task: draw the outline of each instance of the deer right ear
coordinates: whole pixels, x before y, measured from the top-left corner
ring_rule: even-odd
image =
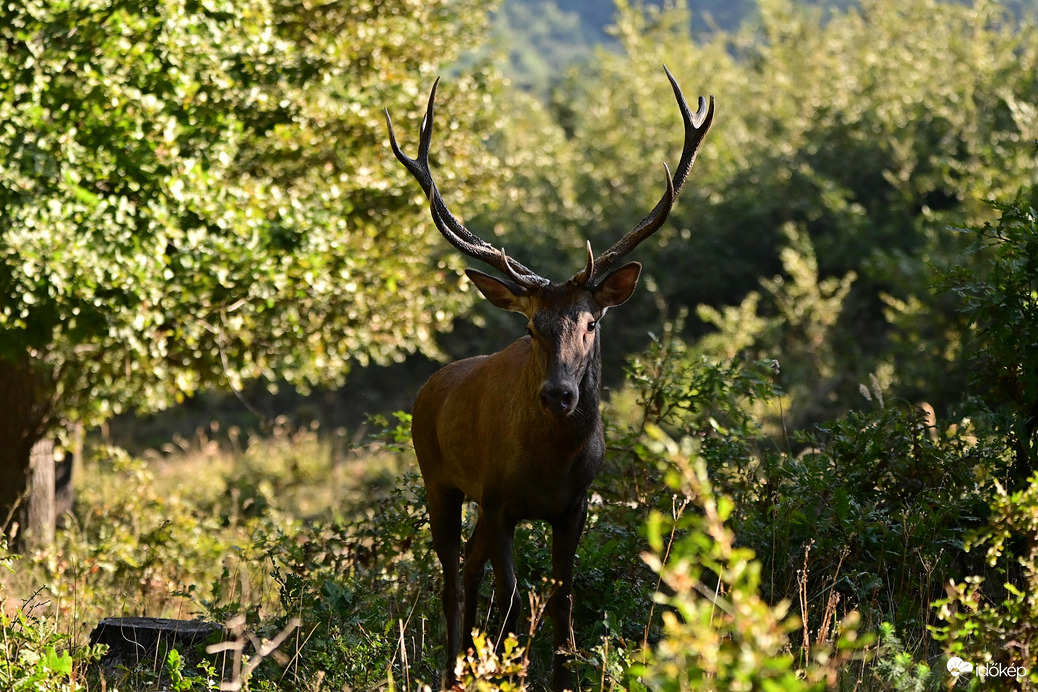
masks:
[[[526,289],[511,281],[497,278],[474,269],[466,269],[465,273],[483,295],[494,305],[499,308],[524,314],[529,304],[529,300]]]

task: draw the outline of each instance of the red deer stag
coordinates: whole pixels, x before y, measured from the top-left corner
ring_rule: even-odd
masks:
[[[599,321],[609,308],[626,302],[636,287],[642,265],[632,261],[611,272],[619,261],[663,225],[690,171],[713,116],[713,102],[700,97],[698,111],[693,115],[669,69],[667,73],[684,120],[684,147],[674,178],[666,168],[666,191],[651,213],[611,248],[595,259],[588,242],[586,266],[567,282],[558,283],[545,279],[470,232],[452,215],[434,183],[428,162],[437,82],[433,87],[421,128],[417,160],[407,157],[398,146],[387,109],[386,120],[393,153],[420,184],[430,201],[432,217],[439,231],[455,248],[501,272],[506,278],[497,278],[469,268],[465,273],[492,305],[526,315],[528,334],[499,353],[456,361],[437,372],[418,393],[413,408],[412,439],[426,489],[433,543],[444,572],[443,607],[447,621],[446,687],[453,685],[455,661],[461,647],[471,645],[479,589],[488,559],[495,573],[497,606],[504,610],[503,632],[516,632],[521,603],[514,574],[513,533],[520,520],[546,520],[551,524],[554,591],[547,602],[554,633],[553,690],[565,689],[571,682],[564,652],[570,642],[574,556],[586,519],[589,487],[602,465],[605,447],[600,411],[601,361]],[[459,566],[462,503],[468,498],[479,504],[475,530],[466,545],[463,569]]]

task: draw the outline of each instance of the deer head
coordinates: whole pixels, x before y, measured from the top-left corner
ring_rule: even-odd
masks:
[[[663,225],[692,168],[702,141],[712,122],[714,101],[700,97],[697,112],[692,112],[672,74],[665,70],[681,111],[684,125],[684,146],[675,174],[664,164],[666,189],[656,206],[630,231],[611,247],[596,258],[588,241],[585,266],[566,282],[553,282],[541,276],[469,231],[449,210],[432,177],[428,159],[434,118],[434,103],[439,80],[434,83],[421,127],[417,159],[406,156],[397,143],[388,110],[386,118],[393,153],[419,183],[429,200],[431,214],[436,227],[449,243],[464,254],[500,271],[506,278],[499,278],[471,269],[465,272],[481,292],[494,306],[524,314],[533,352],[532,363],[537,366],[543,378],[537,391],[539,401],[544,410],[558,416],[570,416],[578,407],[582,382],[598,351],[597,325],[608,308],[622,304],[633,294],[642,266],[635,261],[614,269],[625,256]]]

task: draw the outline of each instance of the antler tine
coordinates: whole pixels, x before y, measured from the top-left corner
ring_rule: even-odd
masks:
[[[467,256],[485,263],[504,273],[526,290],[547,284],[548,280],[542,277],[469,231],[450,211],[435,185],[429,164],[429,154],[433,125],[435,96],[439,82],[438,78],[432,87],[425,116],[421,125],[418,158],[410,158],[404,154],[397,143],[388,107],[385,113],[391,147],[396,157],[419,183],[430,202],[431,215],[437,228],[450,244]]]
[[[712,123],[714,111],[714,98],[710,95],[709,102],[703,97],[699,97],[697,112],[693,114],[676,80],[665,65],[665,70],[681,112],[684,125],[684,142],[682,154],[673,177],[667,168],[667,189],[652,211],[639,222],[637,226],[626,234],[596,260],[589,259],[586,267],[574,277],[574,281],[583,285],[592,285],[596,279],[606,273],[620,260],[663,225],[694,164],[700,147]]]

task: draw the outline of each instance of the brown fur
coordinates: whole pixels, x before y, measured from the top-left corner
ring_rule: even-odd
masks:
[[[520,339],[499,353],[456,361],[437,372],[418,393],[413,410],[412,435],[426,490],[434,546],[444,570],[443,605],[448,627],[446,684],[453,684],[453,665],[462,645],[471,646],[471,633],[476,621],[478,591],[488,559],[495,571],[497,604],[504,612],[502,632],[517,632],[522,600],[517,592],[512,551],[514,529],[519,520],[547,520],[553,528],[553,592],[547,607],[554,629],[555,658],[553,688],[564,689],[571,680],[561,650],[573,643],[569,641],[573,568],[576,548],[586,519],[588,488],[602,465],[605,447],[600,411],[601,364],[600,335],[597,323],[607,308],[625,301],[635,288],[641,265],[631,262],[607,277],[598,288],[579,287],[572,283],[548,285],[531,294],[510,283],[475,272],[468,272],[482,292],[497,306],[522,312],[529,318],[531,335]],[[463,573],[459,565],[462,502],[467,498],[479,504],[479,518],[466,547]]]

